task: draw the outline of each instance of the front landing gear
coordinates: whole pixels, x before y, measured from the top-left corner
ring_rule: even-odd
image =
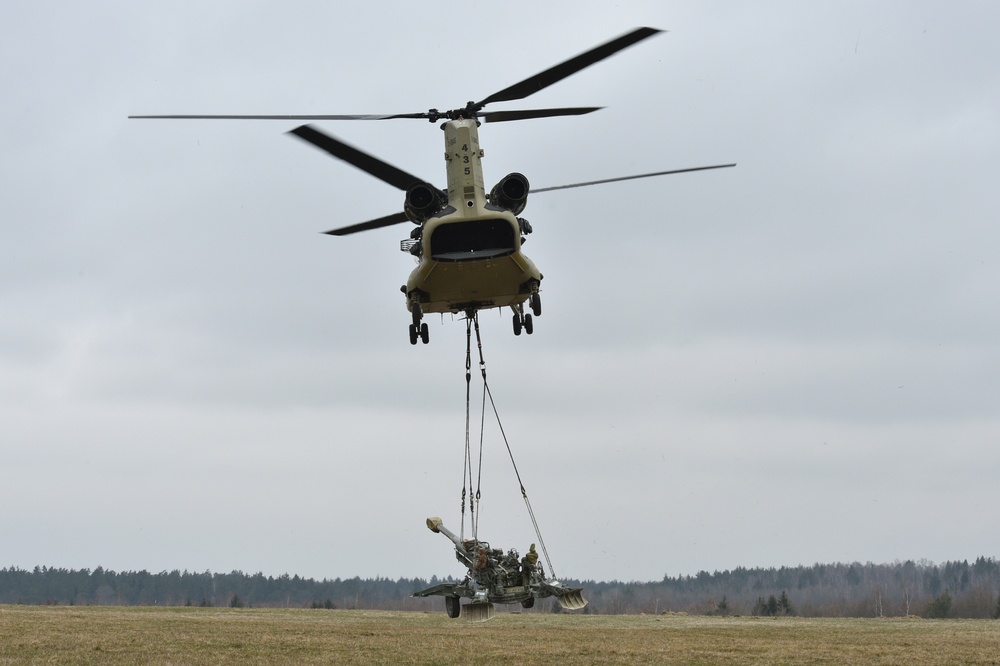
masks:
[[[429,341],[429,332],[427,324],[421,322],[422,316],[422,312],[419,303],[414,302],[411,307],[412,321],[409,327],[409,336],[411,345],[416,345],[418,338],[426,345]]]

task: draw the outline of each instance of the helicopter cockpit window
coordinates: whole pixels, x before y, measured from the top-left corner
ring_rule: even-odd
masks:
[[[434,229],[431,238],[431,258],[438,261],[464,261],[504,256],[515,252],[515,238],[513,226],[506,219],[484,219],[443,224]]]

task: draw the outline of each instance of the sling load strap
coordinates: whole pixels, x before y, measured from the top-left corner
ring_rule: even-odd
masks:
[[[475,526],[472,489],[470,438],[470,397],[471,375],[471,322],[467,320],[466,375],[466,417],[465,440],[465,454],[463,462],[463,474],[461,500],[461,519],[460,540],[465,541],[465,519],[467,482],[469,490],[470,526],[475,535]]]
[[[481,338],[477,314],[473,318],[480,358],[480,367],[483,380],[484,391],[483,402],[483,418],[480,439],[480,454],[479,473],[481,479],[482,453],[482,445],[485,416],[485,400],[488,396],[510,459],[537,538],[552,577],[557,578],[549,556],[525,488],[522,481],[497,409],[487,382],[486,367],[483,355]],[[470,366],[469,359],[467,355],[467,373]],[[467,399],[467,414],[468,412],[468,397]],[[466,436],[468,442],[468,429]]]
[[[485,425],[485,404],[486,396],[484,391],[481,404],[480,435],[477,476],[476,485],[476,523],[478,526],[479,516],[478,512],[481,505],[481,483],[484,439]],[[472,313],[472,321],[475,329],[479,359],[480,372],[483,378],[484,386],[486,385],[486,367],[483,354],[481,338],[478,317],[478,310]]]
[[[465,459],[463,463],[463,469],[461,539],[464,541],[466,497],[470,514],[470,526],[473,541],[478,539],[479,510],[481,495],[481,483],[483,439],[485,404],[485,394],[481,410],[480,445],[477,477],[473,481],[470,434],[471,428],[471,396],[470,392],[471,382],[471,334],[473,326],[475,326],[479,351],[481,371],[485,380],[485,365],[483,361],[481,342],[478,323],[478,315],[476,311],[471,310],[466,313],[467,331],[466,364],[466,417],[465,440]]]

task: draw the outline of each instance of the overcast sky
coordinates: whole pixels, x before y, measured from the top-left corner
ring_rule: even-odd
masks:
[[[999,555],[1000,391],[1000,187],[1000,6],[992,2],[574,2],[352,3],[348,12],[329,2],[6,3],[0,23],[0,423],[0,566],[286,573],[319,578],[461,575],[449,543],[423,526],[430,514],[459,530],[465,418],[465,322],[429,315],[431,344],[410,347],[400,292],[414,260],[397,249],[410,224],[340,239],[318,232],[400,211],[400,192],[286,134],[296,122],[126,120],[131,113],[308,114],[417,112],[482,98],[642,24],[668,30],[523,101],[491,109],[604,105],[592,115],[482,126],[486,183],[520,170],[535,187],[733,161],[737,168],[533,195],[524,214],[536,230],[524,248],[543,273],[543,312],[532,336],[513,337],[508,311],[480,315],[490,386],[557,575],[585,579],[651,580],[706,570],[843,561],[956,560]],[[429,122],[318,122],[320,128],[434,183],[445,182],[441,131]],[[523,552],[536,539],[495,423],[487,418],[480,538]]]

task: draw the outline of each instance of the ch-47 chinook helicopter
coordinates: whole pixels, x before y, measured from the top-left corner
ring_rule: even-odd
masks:
[[[488,193],[484,185],[478,129],[481,123],[588,114],[602,107],[580,107],[495,111],[483,111],[488,104],[522,99],[661,31],[644,26],[619,37],[464,107],[442,111],[380,115],[148,115],[129,118],[199,119],[348,120],[426,119],[433,123],[443,120],[447,186],[444,190],[305,124],[289,133],[405,192],[403,211],[326,232],[336,237],[393,225],[409,220],[417,226],[399,247],[417,258],[418,264],[401,290],[413,319],[409,327],[410,344],[429,341],[428,327],[422,320],[425,313],[464,313],[470,317],[482,309],[511,307],[514,335],[533,332],[532,314],[541,315],[540,286],[543,276],[522,250],[524,236],[533,230],[529,222],[520,216],[530,194],[646,177],[736,166],[727,164],[662,171],[531,190],[526,176],[516,172],[507,174]],[[524,312],[526,302],[532,313]]]

